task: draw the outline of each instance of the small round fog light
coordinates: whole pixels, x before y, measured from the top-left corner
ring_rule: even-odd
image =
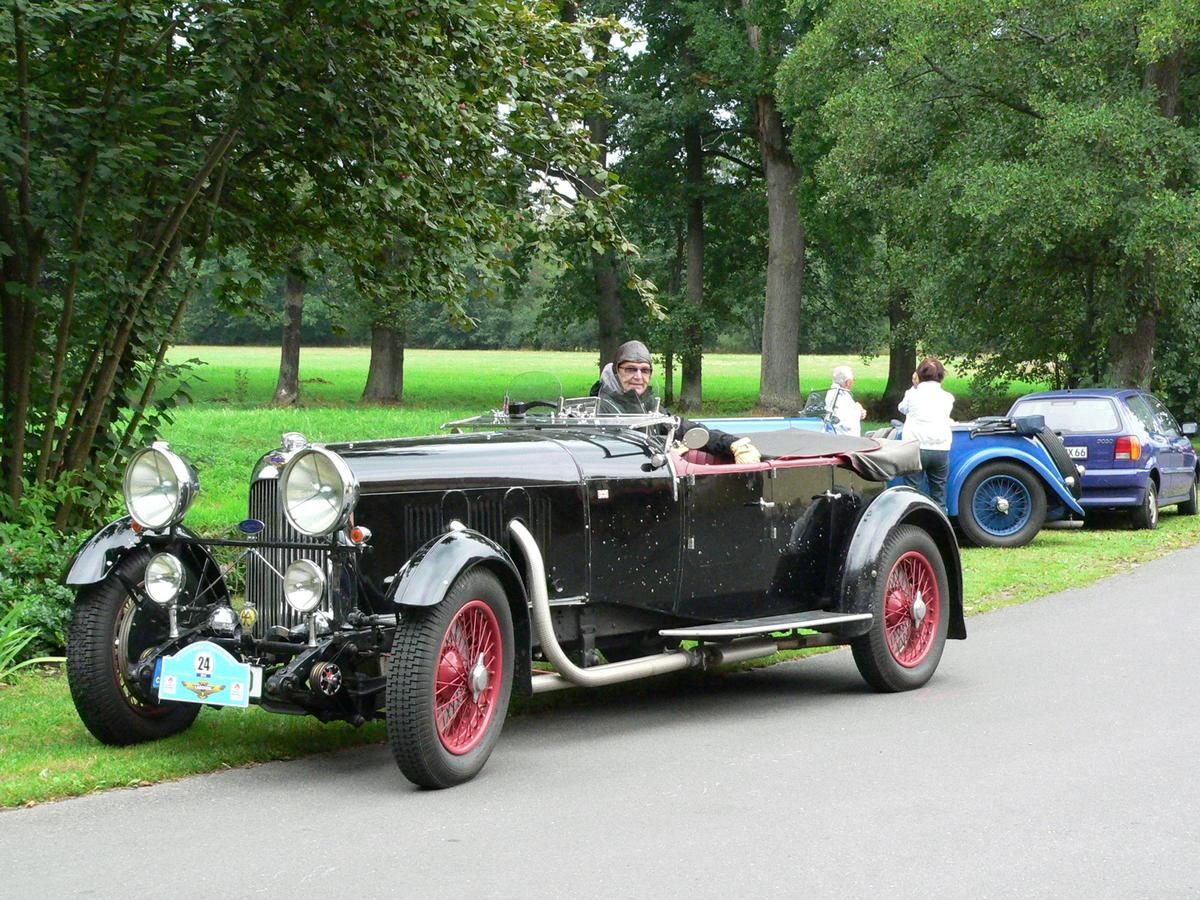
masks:
[[[215,634],[227,636],[232,636],[235,632],[238,619],[237,615],[229,606],[218,606],[211,614],[209,620],[209,626]]]
[[[160,553],[151,558],[147,565],[144,578],[146,592],[154,602],[165,606],[171,604],[178,596],[182,588],[184,580],[184,572],[182,564],[178,558],[169,553]]]
[[[326,578],[320,567],[310,560],[300,560],[291,564],[286,570],[284,576],[284,595],[288,604],[299,613],[306,614],[311,612],[319,606],[324,593]]]

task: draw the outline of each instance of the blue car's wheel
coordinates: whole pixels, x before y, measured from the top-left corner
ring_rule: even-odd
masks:
[[[995,461],[981,465],[966,478],[959,499],[958,523],[966,540],[977,546],[993,546],[1014,547],[1028,544],[1041,528],[1045,520],[1046,504],[1045,493],[1037,477],[1025,467],[1015,463]]]

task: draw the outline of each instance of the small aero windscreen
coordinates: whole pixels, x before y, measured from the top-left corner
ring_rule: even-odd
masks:
[[[1035,399],[1018,402],[1010,412],[1010,416],[1021,416],[1040,415],[1044,416],[1047,427],[1056,432],[1067,434],[1110,433],[1120,430],[1121,424],[1113,402],[1105,398],[1055,398]]]

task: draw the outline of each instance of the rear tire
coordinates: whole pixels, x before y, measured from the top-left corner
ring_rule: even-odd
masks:
[[[201,711],[198,704],[168,702],[160,704],[145,696],[128,674],[130,665],[137,662],[143,652],[168,638],[167,626],[139,609],[123,580],[140,586],[151,552],[142,549],[122,558],[103,581],[79,589],[68,636],[67,673],[72,700],[85,726],[101,742],[111,745],[125,745],[165,738],[188,729]]]
[[[1043,527],[1046,511],[1046,496],[1042,485],[1036,476],[1023,466],[1006,462],[991,462],[979,466],[966,478],[959,499],[958,524],[966,540],[976,546],[1017,547],[1027,545]]]
[[[1158,527],[1159,517],[1158,502],[1157,498],[1158,492],[1155,484],[1151,479],[1148,483],[1146,492],[1139,507],[1134,511],[1132,519],[1135,528],[1153,530]]]
[[[483,767],[498,740],[507,712],[512,688],[514,661],[513,621],[506,594],[495,575],[478,566],[458,578],[443,601],[434,607],[404,609],[387,667],[386,704],[387,731],[394,758],[405,777],[421,788],[440,789],[470,781]]]
[[[862,594],[854,608],[869,610],[874,616],[869,633],[849,642],[862,677],[878,692],[892,692],[909,690],[923,686],[936,670],[944,648],[950,615],[950,594],[946,569],[937,545],[925,531],[910,525],[900,525],[890,532],[877,559],[877,577],[858,588]]]
[[[1177,508],[1179,515],[1192,516],[1197,515],[1198,507],[1198,492],[1196,479],[1193,478],[1189,492],[1188,499],[1178,504]]]

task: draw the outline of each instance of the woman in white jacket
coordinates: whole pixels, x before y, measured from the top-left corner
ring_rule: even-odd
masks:
[[[927,357],[919,366],[913,377],[914,386],[907,391],[898,408],[905,417],[903,435],[905,439],[916,439],[919,443],[923,475],[927,482],[929,496],[945,511],[949,452],[952,440],[951,413],[955,398],[941,387],[945,377],[945,369],[942,363],[934,357]],[[904,483],[916,489],[921,490],[922,472],[904,476]]]

